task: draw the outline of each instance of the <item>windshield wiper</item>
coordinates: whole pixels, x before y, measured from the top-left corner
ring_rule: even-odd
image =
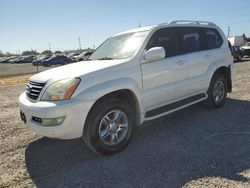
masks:
[[[105,57],[97,59],[98,60],[113,60],[113,58],[109,57]]]

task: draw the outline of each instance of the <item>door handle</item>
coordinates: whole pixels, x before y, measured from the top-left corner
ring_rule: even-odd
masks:
[[[186,61],[184,60],[180,60],[176,63],[179,65],[181,65],[185,64]]]
[[[206,60],[207,59],[210,59],[210,55],[205,55]]]

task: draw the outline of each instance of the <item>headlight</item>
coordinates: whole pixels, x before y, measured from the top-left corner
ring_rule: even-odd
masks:
[[[69,78],[71,79],[66,79],[58,81],[57,81],[53,83],[49,86],[48,87],[44,93],[41,99],[41,100],[46,101],[50,101],[65,100],[70,99],[70,98],[73,94],[77,87],[80,82],[80,78]]]

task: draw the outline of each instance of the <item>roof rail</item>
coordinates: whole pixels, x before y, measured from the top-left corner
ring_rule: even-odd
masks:
[[[178,20],[174,21],[168,22],[168,24],[190,24],[205,25],[216,26],[214,23],[205,21],[200,21],[186,20]]]

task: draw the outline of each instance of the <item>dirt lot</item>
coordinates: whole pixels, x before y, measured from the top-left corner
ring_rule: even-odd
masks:
[[[235,79],[233,92],[229,96],[224,107],[214,110],[208,109],[199,104],[165,117],[146,123],[139,128],[133,140],[126,150],[114,156],[100,156],[93,153],[83,145],[80,139],[65,141],[45,138],[38,136],[30,130],[20,121],[17,101],[20,93],[24,90],[25,86],[0,87],[0,187],[30,187],[34,186],[41,187],[250,187],[250,69],[250,61],[244,61],[237,64],[238,69]]]

